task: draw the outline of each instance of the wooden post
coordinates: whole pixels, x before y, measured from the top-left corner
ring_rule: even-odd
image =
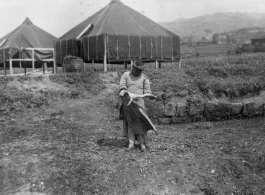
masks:
[[[179,68],[181,68],[181,57],[179,60],[178,66],[179,64]]]
[[[133,61],[131,61],[131,71],[133,66]]]
[[[65,70],[65,66],[64,61],[62,65],[63,71],[64,75],[66,71]]]
[[[21,52],[19,50],[19,58],[21,61]],[[23,62],[19,61],[20,68],[22,68],[22,64],[21,63]]]
[[[92,60],[92,66],[94,71],[96,71],[95,68],[94,64],[94,60]]]
[[[44,62],[42,62],[43,74],[45,74],[45,67]]]
[[[4,52],[3,51],[4,63],[4,74],[6,78],[6,62],[5,49],[3,50]]]
[[[24,60],[23,63],[24,73],[26,76],[26,64]],[[22,60],[22,56],[20,51],[20,60]],[[23,66],[21,65],[22,61],[20,61],[20,67]]]
[[[35,67],[34,54],[34,48],[32,51],[32,71],[34,74]]]
[[[56,57],[55,48],[53,51],[53,59],[54,57],[53,64],[54,74],[58,73],[57,72],[57,68]]]
[[[107,50],[106,43],[107,45],[106,40],[106,34],[104,37],[104,72],[107,72]]]
[[[48,69],[47,66],[47,62],[45,62],[43,63],[43,67],[44,75],[47,69]]]
[[[53,64],[53,68],[52,73],[55,74],[56,74],[55,65],[54,61]]]
[[[160,70],[162,66],[162,62],[159,62],[158,67]]]
[[[155,61],[155,68],[158,69],[158,61]]]
[[[24,73],[26,76],[26,66],[25,62],[23,62],[24,68]]]
[[[13,70],[12,63],[12,59],[10,55],[9,57],[9,61],[10,71],[10,75],[13,75]]]
[[[128,70],[127,69],[127,62],[124,62],[124,69]]]
[[[64,77],[66,77],[66,69],[65,64],[63,59],[63,69]]]

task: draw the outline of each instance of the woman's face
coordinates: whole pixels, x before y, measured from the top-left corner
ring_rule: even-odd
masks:
[[[137,77],[138,76],[142,73],[142,70],[139,70],[133,67],[132,71],[133,75]]]

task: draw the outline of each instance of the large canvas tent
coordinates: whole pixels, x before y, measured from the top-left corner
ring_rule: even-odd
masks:
[[[112,0],[109,4],[81,23],[59,38],[55,45],[56,57],[56,62],[59,64],[63,64],[64,57],[68,55],[82,57],[84,61],[107,61],[108,63],[117,62],[133,61],[137,59],[141,59],[144,61],[178,61],[180,57],[180,43],[179,36],[169,31],[153,21],[122,3],[120,0]]]
[[[54,45],[57,38],[36,26],[31,22],[29,18],[26,18],[22,24],[12,31],[0,39],[0,66],[5,68],[10,67],[10,72],[12,75],[12,67],[33,67],[33,69],[42,66],[42,62],[50,62],[49,65],[52,65],[54,60]]]

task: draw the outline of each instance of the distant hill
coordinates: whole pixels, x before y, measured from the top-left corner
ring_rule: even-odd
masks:
[[[233,32],[233,34],[240,34],[241,37],[243,32],[244,40],[251,36],[246,35],[251,29],[255,31],[255,33],[260,33],[265,32],[265,14],[250,13],[232,12],[217,12],[217,13],[205,15],[189,19],[179,19],[171,22],[163,23],[159,24],[163,26],[169,30],[179,35],[183,39],[188,38],[186,37],[192,36],[195,41],[205,37],[212,40],[212,35],[215,33]],[[241,32],[237,30],[241,29],[247,29]]]

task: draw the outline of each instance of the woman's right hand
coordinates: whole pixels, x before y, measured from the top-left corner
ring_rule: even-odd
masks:
[[[123,89],[124,90],[121,90],[119,94],[120,96],[124,96],[124,95],[127,91]]]

